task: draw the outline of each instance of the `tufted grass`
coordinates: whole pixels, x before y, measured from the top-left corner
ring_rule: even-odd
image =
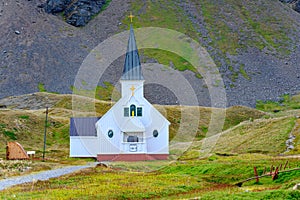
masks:
[[[265,111],[268,112],[278,112],[283,111],[300,109],[300,94],[292,96],[288,94],[282,96],[280,101],[276,102],[277,101],[269,101],[271,100],[266,101],[258,100],[256,104],[256,108],[259,110]]]
[[[231,199],[236,198],[261,198],[276,199],[276,197],[288,197],[292,196],[297,197],[299,193],[288,189],[292,187],[297,180],[300,180],[300,173],[296,171],[289,173],[280,174],[276,181],[272,181],[271,177],[261,178],[258,185],[254,180],[246,183],[240,188],[233,185],[239,181],[253,176],[253,167],[256,166],[260,175],[265,167],[269,170],[271,165],[278,166],[285,163],[287,159],[267,156],[259,154],[246,154],[237,156],[220,156],[214,155],[214,159],[209,158],[198,160],[167,162],[155,161],[131,163],[122,162],[113,164],[110,168],[102,167],[98,167],[86,169],[75,173],[46,181],[41,181],[20,185],[4,191],[0,191],[0,197],[5,199],[14,197],[20,199],[42,199],[46,197],[50,199],[144,199],[152,198],[167,199],[190,198],[198,198],[200,197],[205,199],[227,197]],[[147,172],[140,171],[143,167],[154,166],[162,166],[156,170]],[[296,159],[288,159],[290,168],[300,167]]]

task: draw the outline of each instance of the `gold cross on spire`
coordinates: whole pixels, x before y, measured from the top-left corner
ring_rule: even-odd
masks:
[[[132,24],[133,20],[132,19],[136,16],[132,15],[132,14],[131,12],[129,16],[127,17],[129,17]]]
[[[132,96],[134,96],[134,91],[136,88],[132,85],[133,86],[129,89],[132,91]]]

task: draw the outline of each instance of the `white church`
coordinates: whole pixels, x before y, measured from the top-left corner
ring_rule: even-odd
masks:
[[[136,44],[134,32],[132,26],[130,26],[130,32],[123,72],[121,79],[121,91],[122,97],[109,111],[100,118],[71,118],[70,123],[70,157],[95,157],[99,161],[129,161],[152,160],[164,160],[168,158],[169,152],[169,121],[148,102],[144,97],[144,82],[138,50]]]

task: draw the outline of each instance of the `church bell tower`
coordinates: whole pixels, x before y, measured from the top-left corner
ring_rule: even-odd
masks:
[[[143,88],[144,78],[142,74],[141,65],[138,51],[135,38],[134,31],[132,25],[130,25],[130,34],[129,36],[127,49],[125,61],[124,65],[123,74],[120,81],[121,83],[122,91],[121,89],[122,94],[122,98],[129,98],[133,97],[137,99],[142,97],[144,96],[143,92]]]

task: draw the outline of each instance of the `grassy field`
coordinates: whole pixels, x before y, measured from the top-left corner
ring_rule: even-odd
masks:
[[[0,192],[0,198],[5,199],[98,199],[176,199],[180,198],[225,199],[299,199],[300,193],[291,189],[295,184],[300,182],[300,171],[280,173],[278,179],[273,181],[270,176],[261,178],[258,184],[255,180],[244,183],[242,187],[236,187],[236,183],[247,178],[254,176],[253,167],[257,167],[259,176],[263,173],[264,169],[268,172],[272,166],[282,166],[288,161],[287,169],[299,168],[299,158],[284,157],[279,155],[293,155],[299,153],[300,145],[299,138],[300,120],[295,116],[299,115],[299,110],[294,109],[286,103],[286,107],[279,112],[268,112],[240,106],[231,107],[225,110],[226,116],[223,131],[219,133],[214,133],[208,138],[216,138],[214,147],[208,156],[203,157],[201,153],[211,119],[212,108],[198,107],[201,117],[196,120],[194,114],[196,107],[180,106],[155,106],[171,122],[170,137],[171,144],[169,160],[163,161],[133,162],[119,162],[109,163],[109,167],[100,166],[46,181],[40,181],[21,185]],[[76,96],[73,99],[78,107],[72,107],[72,95],[63,95],[43,93],[39,93],[35,96],[50,96],[56,101],[49,111],[49,116],[47,138],[46,161],[41,163],[43,140],[43,134],[45,119],[45,110],[14,110],[9,108],[0,111],[0,142],[2,147],[0,153],[1,158],[5,158],[5,141],[17,141],[23,145],[26,150],[35,150],[37,160],[31,161],[10,161],[0,160],[1,178],[18,175],[70,165],[76,165],[94,161],[90,159],[76,159],[68,157],[69,143],[69,117],[74,115],[79,116],[102,116],[114,103]],[[186,129],[183,134],[190,137],[192,141],[185,141],[187,138],[175,137],[182,122],[182,112],[190,113],[187,121],[198,121],[197,133],[190,133],[189,124],[185,125]],[[285,153],[285,142],[291,132],[296,136],[294,150]],[[297,96],[288,98],[291,105],[296,105]],[[12,108],[19,105],[11,105]]]
[[[283,111],[296,109],[300,109],[300,95],[296,95],[292,96],[288,95],[283,95],[285,96],[282,96],[280,101],[279,102],[269,101],[257,101],[256,108],[259,110],[270,112],[278,112]]]
[[[300,181],[300,172],[286,173],[279,174],[279,178],[274,181],[269,177],[261,178],[258,184],[255,180],[245,183],[241,188],[233,185],[241,180],[253,176],[253,167],[256,166],[259,174],[262,174],[264,167],[270,168],[271,165],[278,166],[285,163],[287,159],[270,157],[259,154],[245,154],[237,156],[215,156],[200,160],[178,161],[169,162],[153,161],[138,163],[128,163],[124,162],[116,163],[112,163],[109,168],[103,167],[96,167],[85,170],[69,175],[47,181],[41,181],[25,184],[0,192],[0,196],[5,199],[15,198],[20,199],[109,199],[165,199],[192,198],[199,197],[206,199],[278,199],[296,199],[300,197],[300,192],[291,190],[294,184]],[[289,164],[290,168],[299,167],[298,159],[289,159]],[[153,168],[153,171],[143,172],[143,166],[149,166]]]

